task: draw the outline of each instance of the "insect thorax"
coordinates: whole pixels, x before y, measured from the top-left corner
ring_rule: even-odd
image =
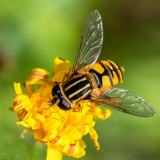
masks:
[[[89,81],[86,76],[87,75],[77,75],[75,76],[63,84],[63,90],[68,99],[72,102],[76,102],[83,99],[87,97],[91,91],[91,86]]]

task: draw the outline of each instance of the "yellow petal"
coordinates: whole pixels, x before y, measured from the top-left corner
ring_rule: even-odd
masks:
[[[98,139],[98,135],[94,129],[95,128],[91,128],[89,133],[91,138],[95,144],[96,149],[99,150],[100,148],[99,144],[97,140]]]
[[[25,82],[25,86],[29,94],[32,95],[33,92],[32,85],[37,84],[43,84],[47,79],[49,74],[48,72],[44,70],[39,68],[36,68],[32,70],[32,71],[28,76]]]
[[[17,95],[21,95],[22,94],[22,90],[20,84],[21,83],[18,83],[14,82],[14,85],[15,91]]]
[[[48,145],[47,150],[47,156],[46,160],[62,160],[62,153],[52,146],[50,145]]]
[[[58,57],[56,57],[54,61],[55,65],[55,73],[51,80],[53,82],[62,82],[63,81],[65,76],[67,76],[67,74],[69,71],[70,62],[68,60],[64,60]]]
[[[107,109],[103,110],[101,108],[97,107],[96,110],[95,109],[93,114],[95,118],[101,119],[105,119],[109,118],[110,114],[111,116],[111,111]]]

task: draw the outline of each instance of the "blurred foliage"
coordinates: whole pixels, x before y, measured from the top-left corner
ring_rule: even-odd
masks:
[[[0,131],[1,135],[0,142],[0,159],[28,160],[33,159],[45,160],[46,152],[46,146],[34,141],[33,135],[28,135],[25,139],[21,139],[20,135],[24,128],[16,125],[17,118],[15,114],[7,109],[12,106],[15,95],[13,84],[14,81],[23,83],[27,75],[33,68],[38,67],[45,69],[51,73],[54,73],[54,68],[53,59],[57,56],[70,60],[73,65],[82,27],[86,17],[92,10],[97,9],[102,15],[104,30],[104,41],[102,51],[99,59],[110,59],[114,61],[125,68],[124,83],[117,86],[128,89],[139,94],[153,105],[157,111],[157,116],[150,118],[143,118],[127,115],[116,111],[112,111],[112,115],[107,121],[98,121],[95,126],[99,136],[99,142],[101,146],[100,151],[96,151],[93,144],[88,136],[83,137],[87,144],[86,153],[86,157],[80,159],[94,160],[98,159],[121,160],[136,159],[136,156],[146,156],[149,160],[151,156],[156,156],[160,159],[159,147],[160,145],[159,126],[160,120],[159,116],[160,66],[160,1],[158,0],[103,0],[95,1],[83,0],[79,1],[69,0],[68,1],[62,0],[58,1],[52,0],[44,1],[46,0],[1,0],[0,3],[0,95],[1,99],[0,110]],[[63,157],[67,160],[74,158]]]

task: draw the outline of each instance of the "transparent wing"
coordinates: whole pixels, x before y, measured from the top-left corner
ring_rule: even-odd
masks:
[[[75,73],[80,70],[89,65],[89,66],[95,63],[100,53],[102,45],[103,39],[103,30],[101,17],[98,11],[96,10],[92,12],[88,15],[88,16],[83,27],[82,31],[79,45],[75,60],[73,68],[73,73]]]
[[[152,105],[150,104],[141,97],[138,95],[134,93],[124,89],[117,88],[113,88],[109,90],[102,95],[97,97],[92,97],[93,101],[98,104],[107,106],[120,111],[137,116],[144,117],[150,117],[155,115],[156,113],[156,112]]]

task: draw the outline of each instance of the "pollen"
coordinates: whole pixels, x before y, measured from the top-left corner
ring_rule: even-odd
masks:
[[[106,119],[112,114],[108,109],[103,110],[95,104],[84,100],[77,103],[73,105],[72,109],[66,111],[61,109],[55,104],[51,106],[48,102],[52,99],[51,91],[56,82],[60,82],[64,81],[64,77],[69,73],[69,61],[56,57],[55,62],[55,72],[53,77],[48,81],[49,72],[39,68],[33,69],[26,79],[24,85],[26,89],[27,93],[23,94],[20,83],[14,83],[15,92],[17,96],[15,97],[13,105],[13,109],[17,114],[19,121],[16,123],[25,127],[25,135],[27,132],[33,132],[35,140],[43,143],[48,146],[47,155],[47,160],[53,159],[54,153],[61,157],[63,154],[77,158],[81,157],[85,155],[86,143],[82,140],[83,136],[89,134],[94,143],[97,150],[101,149],[98,142],[98,135],[94,128],[96,122],[95,119]]]

